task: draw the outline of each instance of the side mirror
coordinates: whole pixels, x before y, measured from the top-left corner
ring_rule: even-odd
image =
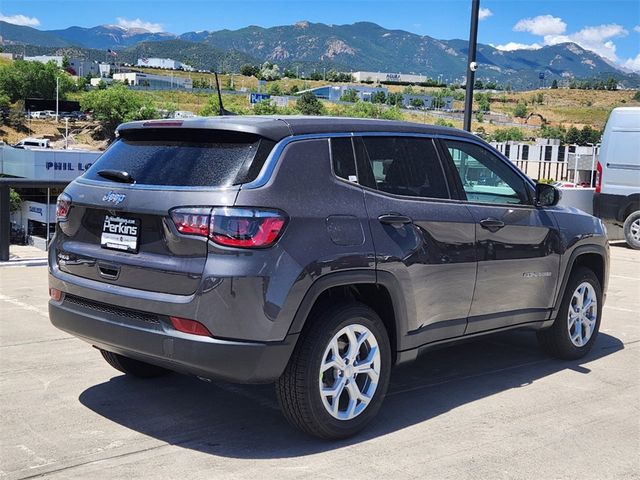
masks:
[[[535,205],[541,207],[545,207],[557,205],[560,200],[562,196],[562,192],[558,189],[552,185],[548,184],[541,183],[537,183],[535,193]]]

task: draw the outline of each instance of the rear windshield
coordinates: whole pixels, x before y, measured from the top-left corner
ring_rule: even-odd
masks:
[[[127,172],[137,184],[167,186],[213,186],[217,187],[249,182],[255,179],[274,143],[255,135],[211,130],[179,129],[142,129],[124,132],[107,150],[85,174],[84,178],[108,182],[113,181],[104,178],[98,173],[102,170],[114,170]]]

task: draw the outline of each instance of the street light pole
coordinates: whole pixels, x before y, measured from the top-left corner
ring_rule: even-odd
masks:
[[[56,79],[56,123],[58,123],[59,113],[59,76],[57,76]]]
[[[471,131],[471,121],[473,105],[473,92],[475,77],[475,71],[477,70],[476,57],[478,21],[480,0],[472,0],[471,18],[470,29],[467,74],[465,100],[464,123],[464,130]]]

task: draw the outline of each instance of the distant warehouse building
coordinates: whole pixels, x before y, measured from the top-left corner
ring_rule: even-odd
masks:
[[[382,87],[372,87],[357,85],[345,85],[335,86],[329,85],[327,86],[318,87],[298,92],[301,94],[307,92],[311,92],[318,98],[334,101],[339,101],[343,95],[348,90],[355,90],[358,98],[364,101],[370,101],[372,95],[376,92],[384,92],[386,97],[387,89]]]
[[[88,61],[81,58],[72,57],[68,58],[69,64],[69,73],[78,76],[85,76],[89,75],[94,76],[101,76],[101,66],[98,62]],[[25,56],[24,61],[35,61],[46,64],[51,61],[55,63],[59,67],[63,67],[64,56],[60,55],[41,55],[37,56]]]
[[[428,77],[424,75],[419,75],[399,73],[376,72],[359,71],[351,73],[356,82],[395,82],[418,83],[422,83],[427,81]]]
[[[188,77],[160,75],[132,72],[128,72],[126,73],[117,73],[113,74],[113,80],[122,82],[131,86],[140,87],[147,87],[153,89],[193,89],[192,79]]]
[[[190,65],[184,64],[176,60],[171,59],[167,58],[139,58],[137,61],[137,66],[155,68],[175,70],[193,71],[194,69]]]

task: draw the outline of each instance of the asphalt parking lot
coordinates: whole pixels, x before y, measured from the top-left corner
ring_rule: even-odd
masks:
[[[394,370],[390,392],[377,419],[364,433],[347,441],[329,443],[307,437],[288,426],[279,411],[272,385],[241,386],[224,383],[208,383],[178,374],[146,381],[128,379],[111,368],[92,347],[51,327],[47,316],[46,267],[0,267],[0,477],[10,479],[39,477],[67,479],[107,478],[192,479],[256,478],[267,479],[316,478],[456,478],[500,478],[575,479],[640,478],[640,253],[614,244],[609,291],[599,338],[588,358],[575,362],[562,362],[548,358],[539,351],[532,332],[512,332],[424,354],[416,363]]]

